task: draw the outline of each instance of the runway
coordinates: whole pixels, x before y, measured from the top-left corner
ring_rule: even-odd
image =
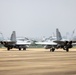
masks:
[[[48,50],[41,48],[43,49],[39,48],[38,49],[36,48],[29,48],[25,51],[21,50],[23,51],[16,50],[18,49],[13,49],[9,51],[6,50],[6,48],[4,49],[0,49],[0,75],[76,75],[76,49],[70,49],[69,52],[67,52],[61,49],[56,50],[55,52],[51,52]]]

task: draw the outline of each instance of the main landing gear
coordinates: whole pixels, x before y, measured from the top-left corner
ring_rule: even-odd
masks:
[[[21,48],[19,48],[19,51],[21,51]],[[23,50],[26,50],[26,48],[23,48]]]
[[[51,49],[50,47],[50,53],[51,51],[54,52],[55,50],[56,49],[52,47]]]

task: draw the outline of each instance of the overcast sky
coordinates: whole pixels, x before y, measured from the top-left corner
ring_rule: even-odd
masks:
[[[5,38],[6,37],[10,37],[11,33],[13,32],[11,31],[16,31],[18,37],[19,36],[34,37],[44,37],[42,36],[48,37],[54,33],[55,33],[56,28],[60,28],[59,29],[62,34],[62,35],[66,35],[67,31],[68,32],[71,34],[74,29],[76,29],[76,0],[0,0],[0,32],[2,32]]]

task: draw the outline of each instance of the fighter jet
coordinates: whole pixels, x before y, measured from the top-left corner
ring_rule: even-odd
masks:
[[[57,48],[64,48],[62,49],[67,51],[65,52],[68,52],[70,47],[71,48],[74,46],[76,46],[76,39],[71,39],[73,38],[69,39],[63,39],[61,35],[61,34],[57,28],[57,30],[59,34],[59,36],[57,33],[57,40],[53,41],[56,43],[57,43]],[[73,33],[74,33],[74,32],[73,31]],[[73,35],[72,34],[72,36],[73,36]]]
[[[16,49],[22,50],[20,49],[26,50],[26,49],[31,43],[31,41],[25,40],[21,41],[23,40],[17,40],[16,36],[16,32],[14,31],[13,30],[10,40],[4,40],[0,41],[0,42],[3,46],[7,48],[8,51],[13,48],[18,48]]]
[[[49,50],[53,52],[54,51],[56,46],[57,46],[57,43],[53,42],[55,40],[51,40],[49,39],[45,41],[36,42],[34,43],[38,45],[39,44],[43,46],[44,46],[45,49],[51,49]]]
[[[43,45],[45,49],[50,49],[50,51],[54,52],[57,47],[58,44],[55,42],[54,41],[58,40],[56,39],[60,40],[61,39],[60,34],[60,33],[56,28],[56,31],[57,37],[51,37],[47,38],[43,41],[44,40],[40,41],[34,43],[36,44],[39,45],[37,44]]]
[[[62,38],[61,34],[58,28],[56,30],[56,37],[53,38],[52,36],[50,40],[50,38],[44,41],[36,42],[36,44],[39,44],[44,45],[45,50],[46,49],[50,49],[50,51],[54,52],[55,50],[56,49],[63,48],[64,51],[65,49],[67,53],[69,50],[69,48],[73,48],[71,47],[76,46],[76,38],[75,40],[71,38],[72,39],[66,39]],[[72,34],[72,36],[73,36],[73,35]]]

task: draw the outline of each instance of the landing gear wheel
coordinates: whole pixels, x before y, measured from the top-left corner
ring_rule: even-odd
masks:
[[[69,52],[69,48],[66,48],[66,52]]]
[[[21,51],[21,48],[19,48],[19,51]]]
[[[7,50],[9,51],[10,49],[8,46]]]
[[[26,48],[23,48],[23,50],[26,50]]]
[[[54,52],[54,50],[56,49],[52,48],[52,52]]]
[[[55,48],[51,48],[50,51],[51,53],[51,51],[54,52],[55,50]]]

